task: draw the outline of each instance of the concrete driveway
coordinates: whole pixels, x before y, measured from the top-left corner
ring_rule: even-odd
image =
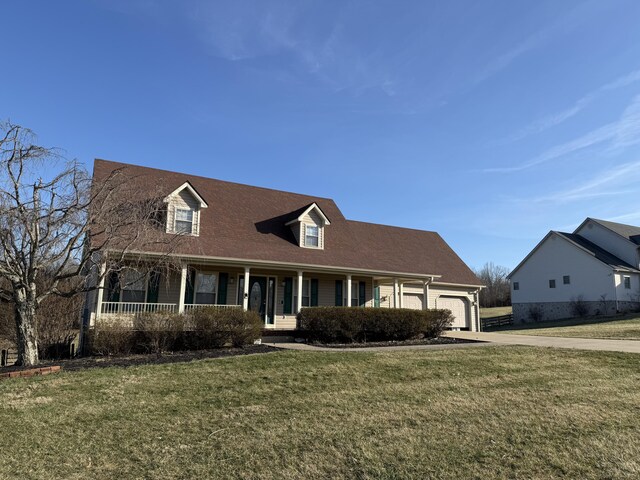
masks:
[[[613,339],[600,339],[580,338],[558,337],[548,337],[528,335],[519,335],[503,333],[454,331],[444,333],[444,335],[449,337],[470,340],[475,340],[497,344],[510,345],[523,345],[545,347],[564,348],[586,350],[623,352],[630,353],[640,353],[640,341],[635,340]]]

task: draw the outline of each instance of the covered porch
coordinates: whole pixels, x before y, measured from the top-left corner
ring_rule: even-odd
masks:
[[[146,271],[141,267],[109,273],[104,278],[97,292],[94,312],[91,316],[91,326],[97,321],[154,312],[167,312],[185,315],[198,308],[210,307],[222,309],[240,308],[257,312],[268,329],[290,330],[296,328],[296,314],[303,308],[313,306],[350,306],[366,308],[402,308],[404,284],[421,285],[428,299],[430,284],[436,276],[392,276],[385,272],[342,271],[313,267],[288,268],[278,265],[246,265],[199,260],[181,263],[181,269],[164,272]],[[429,308],[426,302],[421,308]]]

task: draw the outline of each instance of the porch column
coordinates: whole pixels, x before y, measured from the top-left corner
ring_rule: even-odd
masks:
[[[300,312],[302,308],[302,302],[303,280],[303,272],[298,270],[297,275],[297,296],[296,313]]]
[[[472,331],[481,331],[481,325],[479,301],[479,290],[476,290],[474,297],[475,309],[476,317],[475,322],[472,322]],[[473,328],[475,325],[475,329]]]
[[[186,263],[182,264],[180,282],[180,286],[178,304],[178,313],[184,313],[185,307],[185,303],[186,285],[187,281],[188,271]]]
[[[423,285],[423,309],[428,311],[429,307],[429,282],[424,280]]]
[[[399,304],[400,308],[404,308],[404,282],[400,282],[399,287]]]
[[[94,326],[96,319],[99,319],[102,313],[102,307],[104,295],[104,290],[106,274],[106,262],[100,263],[98,275],[100,279],[99,280],[97,294],[96,310],[94,318],[90,318],[89,322],[90,326]]]
[[[398,283],[398,279],[394,277],[393,284],[393,308],[398,308],[399,303],[398,300],[398,290],[399,288]]]
[[[346,286],[347,284],[346,293],[346,304],[347,306],[351,306],[352,291],[352,277],[350,274],[346,275]]]
[[[243,310],[247,311],[249,306],[249,293],[250,271],[250,267],[245,267],[244,270],[244,280],[243,303]]]

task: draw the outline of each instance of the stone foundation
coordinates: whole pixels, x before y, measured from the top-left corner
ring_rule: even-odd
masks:
[[[513,304],[513,317],[514,323],[532,323],[572,318],[577,317],[570,302],[536,302],[534,303],[523,303]],[[614,315],[618,313],[625,313],[635,311],[640,311],[640,302],[614,301],[583,301],[586,311],[585,316]]]

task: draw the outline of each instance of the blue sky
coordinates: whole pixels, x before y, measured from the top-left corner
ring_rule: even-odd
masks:
[[[640,3],[635,0],[570,1],[341,1],[71,0],[56,2],[28,0],[3,4],[4,49],[0,91],[0,116],[34,129],[43,145],[63,147],[69,155],[89,164],[97,157],[187,172],[226,180],[334,198],[347,218],[438,231],[472,268],[491,261],[513,268],[549,229],[571,230],[587,216],[640,225]]]

